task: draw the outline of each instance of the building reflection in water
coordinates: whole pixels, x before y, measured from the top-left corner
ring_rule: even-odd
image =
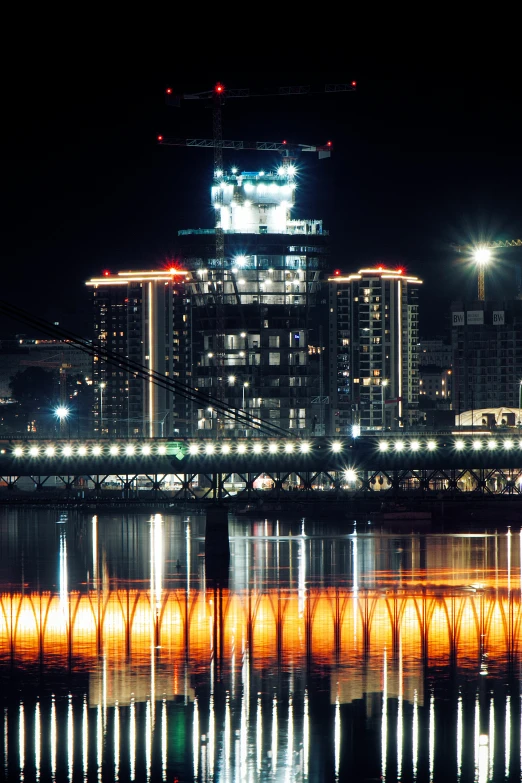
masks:
[[[521,535],[508,529],[477,534],[448,535],[369,533],[322,530],[309,520],[296,526],[281,522],[231,523],[231,564],[228,588],[208,584],[205,575],[204,518],[178,516],[74,518],[59,526],[45,514],[3,513],[0,519],[0,680],[2,687],[2,768],[5,780],[199,780],[346,780],[363,775],[384,780],[476,780],[519,779],[522,773],[520,664],[522,632]]]

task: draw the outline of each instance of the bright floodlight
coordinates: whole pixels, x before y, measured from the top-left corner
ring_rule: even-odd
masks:
[[[491,451],[492,450],[496,449],[497,445],[496,441],[492,440],[491,440],[489,441],[488,442],[488,447]]]
[[[167,451],[167,449],[165,445],[160,445],[157,450],[159,455],[165,455]]]
[[[253,449],[254,453],[258,454],[261,453],[262,449],[262,447],[260,443],[256,443],[255,445],[254,443]]]
[[[347,481],[351,483],[355,482],[357,477],[356,474],[355,470],[351,469],[347,469],[345,472],[345,477]]]
[[[223,444],[221,448],[221,450],[223,454],[227,454],[230,453],[230,445],[228,444]]]
[[[437,444],[436,445],[436,441],[432,440],[429,440],[427,444],[428,450],[430,450],[430,451],[435,449]]]
[[[243,267],[246,263],[248,258],[244,255],[239,255],[235,257],[235,261],[239,267]]]
[[[474,259],[478,264],[482,265],[486,265],[489,261],[491,257],[491,251],[486,247],[479,247],[475,249],[475,250],[473,255]]]
[[[190,444],[189,449],[189,453],[192,455],[197,454],[199,450],[199,448],[197,444]]]
[[[480,450],[482,447],[482,442],[478,440],[475,440],[473,443],[473,448],[476,450]]]
[[[207,444],[205,447],[205,453],[208,454],[213,454],[215,450],[215,448],[213,444]]]
[[[513,441],[508,439],[504,441],[504,448],[509,449],[513,448],[514,443],[513,442]]]
[[[29,452],[31,456],[38,456],[39,450],[37,446],[34,446],[30,448]]]
[[[464,447],[464,442],[461,440],[457,440],[455,444],[455,448],[458,450],[462,450]]]
[[[270,443],[269,446],[269,452],[271,453],[275,453],[278,451],[278,447],[277,443]]]
[[[15,456],[22,456],[23,454],[23,448],[19,446],[17,447],[15,447],[14,452]]]
[[[310,449],[310,444],[307,442],[303,442],[305,443],[300,444],[300,451],[304,453],[308,453]]]
[[[237,448],[238,453],[242,454],[246,453],[246,445],[242,443],[240,443]]]
[[[65,419],[69,416],[70,410],[69,412],[69,408],[62,406],[60,406],[55,410],[55,414],[60,420]]]
[[[102,452],[102,448],[99,446],[93,446],[92,451],[93,455],[95,456],[99,456]]]
[[[117,445],[112,445],[109,450],[111,455],[116,455],[119,453],[119,449]]]
[[[73,451],[72,452],[72,447],[68,446],[65,446],[63,450],[63,455],[67,457],[72,455]]]
[[[130,444],[126,446],[125,451],[127,455],[133,455],[135,452],[135,446]]]
[[[334,453],[337,453],[341,451],[342,445],[340,442],[334,442],[333,444],[332,442],[331,448]]]
[[[52,456],[55,454],[55,450],[54,446],[48,446],[47,448],[46,446],[45,452],[46,456]]]
[[[417,440],[413,441],[412,441],[410,445],[412,451],[416,451],[419,449],[420,445],[419,441],[415,441]]]
[[[149,455],[151,452],[151,447],[148,445],[143,445],[141,450],[143,455]]]
[[[388,450],[389,446],[388,442],[384,440],[383,440],[379,443],[379,447],[380,451],[384,451],[383,452]]]
[[[87,448],[84,446],[80,446],[78,449],[78,455],[81,456],[85,456],[87,453]]]
[[[285,446],[285,452],[288,453],[292,453],[294,449],[294,445],[291,443],[286,443]]]
[[[397,451],[401,451],[404,447],[404,442],[399,440],[395,442],[395,448]]]

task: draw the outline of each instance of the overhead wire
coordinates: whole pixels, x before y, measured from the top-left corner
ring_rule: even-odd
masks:
[[[185,399],[200,403],[205,406],[211,406],[225,418],[233,420],[240,426],[250,426],[268,436],[279,437],[288,437],[288,431],[274,424],[253,416],[241,409],[227,405],[217,398],[209,394],[204,393],[181,381],[168,377],[137,362],[115,353],[102,346],[98,341],[90,341],[7,302],[0,300],[0,312],[14,319],[39,330],[45,334],[62,342],[71,344],[80,350],[92,356],[98,356],[106,362],[115,366],[176,394]]]

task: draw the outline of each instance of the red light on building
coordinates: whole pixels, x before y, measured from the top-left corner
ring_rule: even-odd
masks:
[[[282,142],[283,145],[286,145],[287,143],[286,139],[285,141],[284,139]]]
[[[336,269],[335,271],[334,269],[334,276],[339,276],[341,274],[340,270]]]
[[[106,276],[110,276],[110,271],[108,270],[104,270],[103,275]]]
[[[356,87],[357,82],[356,81],[352,81],[352,87]]]
[[[402,268],[398,268],[397,271],[398,274],[402,274],[404,270]]]
[[[380,266],[376,269],[378,269],[378,271],[384,271],[385,268],[382,266]]]
[[[172,90],[170,87],[166,89],[166,94],[168,95],[172,94]]]
[[[328,141],[326,145],[326,146],[330,147],[332,146],[332,142],[330,141]]]
[[[223,93],[224,91],[224,85],[218,82],[215,86],[215,88],[214,88],[216,93]]]
[[[163,137],[162,135],[158,135],[157,140],[159,142],[163,141]]]

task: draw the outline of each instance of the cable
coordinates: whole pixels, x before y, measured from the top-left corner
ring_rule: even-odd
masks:
[[[60,341],[69,343],[92,356],[98,356],[107,362],[146,380],[152,381],[156,385],[176,393],[185,399],[201,403],[206,406],[210,404],[226,418],[234,420],[238,425],[251,426],[269,436],[288,437],[288,432],[277,425],[255,418],[241,409],[230,407],[211,395],[205,394],[180,381],[169,378],[134,361],[114,353],[105,348],[98,343],[90,341],[55,325],[7,302],[0,300],[0,311],[14,319],[36,328]]]

